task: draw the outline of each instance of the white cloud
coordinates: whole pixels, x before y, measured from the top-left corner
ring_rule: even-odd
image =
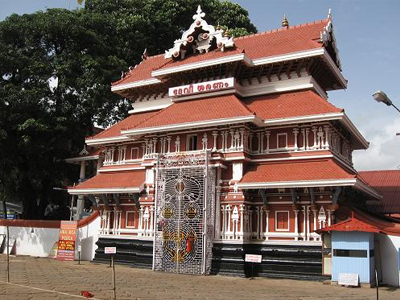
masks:
[[[400,132],[400,118],[392,121],[371,119],[368,125],[363,128],[367,131],[362,133],[370,142],[370,147],[365,151],[360,150],[354,151],[353,156],[354,165],[357,170],[373,170],[396,169],[400,164],[400,136],[396,136],[396,132]]]

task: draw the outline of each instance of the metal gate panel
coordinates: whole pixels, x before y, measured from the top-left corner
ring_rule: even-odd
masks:
[[[195,274],[208,274],[211,268],[212,240],[214,216],[214,190],[215,172],[208,167],[208,153],[204,152],[192,155],[167,155],[160,157],[158,161],[156,181],[156,206],[155,229],[153,265],[155,270],[178,273]]]

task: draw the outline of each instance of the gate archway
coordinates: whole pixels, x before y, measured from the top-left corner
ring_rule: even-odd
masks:
[[[153,266],[154,270],[169,272],[191,274],[209,274],[211,267],[212,243],[214,228],[215,170],[209,167],[209,152],[199,152],[191,155],[166,155],[159,157],[157,165],[156,180],[156,209]]]

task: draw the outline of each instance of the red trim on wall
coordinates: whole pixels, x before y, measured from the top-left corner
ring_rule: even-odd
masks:
[[[10,220],[0,219],[0,226],[21,227],[45,228],[52,228],[59,229],[60,227],[61,221],[57,220],[26,220],[22,219]],[[91,223],[99,216],[99,212],[95,211],[88,217],[79,221],[78,224],[78,228],[84,227],[85,226]]]

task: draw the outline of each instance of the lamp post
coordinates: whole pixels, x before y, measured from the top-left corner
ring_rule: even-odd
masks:
[[[381,102],[387,105],[388,106],[393,106],[400,114],[400,109],[394,105],[390,98],[383,92],[383,91],[379,90],[372,95],[374,99],[378,102]]]
[[[380,102],[385,104],[388,106],[393,106],[400,114],[400,109],[395,105],[393,103],[389,97],[383,91],[379,90],[372,95],[374,99],[378,102]],[[396,133],[396,135],[400,135],[400,133]]]

